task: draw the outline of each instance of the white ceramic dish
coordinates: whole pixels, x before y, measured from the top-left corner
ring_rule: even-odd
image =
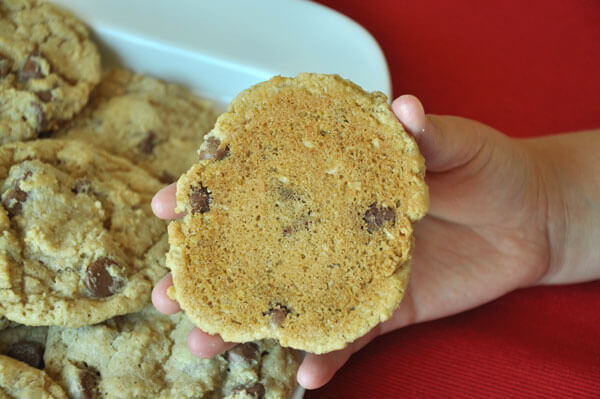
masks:
[[[292,76],[302,72],[336,73],[357,83],[369,91],[380,90],[390,97],[391,83],[385,58],[377,43],[367,31],[347,17],[320,5],[303,0],[262,0],[258,1],[232,0],[211,1],[207,0],[111,0],[93,1],[71,0],[51,0],[74,13],[89,25],[101,50],[105,66],[122,65],[159,78],[187,85],[199,94],[226,104],[243,89],[278,74]],[[303,389],[297,389],[293,399],[302,399]]]
[[[337,73],[354,81],[369,91],[379,90],[390,96],[391,86],[387,65],[381,49],[367,31],[348,18],[330,9],[314,3],[298,0],[262,0],[258,1],[232,0],[111,0],[93,1],[71,0],[52,0],[79,16],[91,27],[100,46],[106,63],[125,65],[143,73],[188,85],[200,94],[228,103],[241,90],[277,74],[292,76],[300,72]]]

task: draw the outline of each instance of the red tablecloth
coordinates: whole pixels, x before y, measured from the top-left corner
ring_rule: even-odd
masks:
[[[424,103],[427,112],[465,116],[482,121],[512,136],[525,137],[600,127],[600,0],[505,0],[499,1],[457,0],[377,1],[321,0],[320,2],[351,17],[370,31],[384,50],[392,74],[394,95],[415,93]],[[600,281],[572,286],[531,288],[512,293],[487,305],[460,315],[407,328],[381,337],[356,354],[326,387],[306,394],[307,399],[330,398],[439,397],[444,398],[467,397],[504,398],[511,397],[589,397],[600,398]]]

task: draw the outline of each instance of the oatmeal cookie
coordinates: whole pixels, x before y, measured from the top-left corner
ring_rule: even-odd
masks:
[[[78,326],[96,323],[114,316],[140,310],[148,303],[153,285],[164,273],[164,255],[167,243],[165,223],[152,215],[149,201],[162,184],[149,174],[127,161],[78,142],[47,139],[21,143],[12,143],[0,147],[0,280],[0,314],[11,320],[28,325],[51,325]]]
[[[73,16],[44,1],[28,0],[0,0],[0,144],[17,141],[29,140],[57,129],[63,122],[72,118],[87,102],[92,89],[100,81],[101,71],[99,52],[88,36],[88,32],[83,23]]]
[[[124,69],[114,69],[107,74],[92,95],[89,105],[66,127],[57,132],[53,137],[85,141],[114,154],[127,158],[148,171],[165,183],[172,183],[185,171],[198,160],[196,152],[203,140],[204,135],[212,128],[218,115],[217,108],[212,103],[197,96],[184,87],[168,83]]]

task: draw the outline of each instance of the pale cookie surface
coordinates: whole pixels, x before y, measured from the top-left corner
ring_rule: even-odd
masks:
[[[318,353],[340,349],[390,317],[402,298],[408,278],[413,240],[411,223],[423,217],[428,206],[424,161],[414,141],[404,130],[393,114],[382,93],[367,93],[353,83],[332,75],[302,74],[295,78],[277,77],[242,92],[219,119],[200,150],[202,160],[178,180],[176,211],[186,213],[184,218],[169,224],[170,251],[167,256],[167,265],[173,273],[176,298],[190,318],[205,332],[220,334],[226,341],[241,342],[265,338],[277,338],[283,345]]]
[[[152,286],[164,273],[164,253],[166,249],[166,231],[164,223],[153,216],[150,207],[150,199],[162,185],[146,172],[126,161],[78,142],[47,139],[23,143],[13,143],[0,147],[0,229],[0,313],[9,319],[27,325],[53,325],[80,326],[98,322],[117,315],[139,310],[148,303]]]
[[[63,121],[68,120],[85,105],[92,89],[100,80],[100,57],[96,47],[89,39],[86,27],[75,17],[43,1],[27,0],[0,0],[0,144],[31,139],[58,128]]]
[[[295,373],[299,363],[298,355],[292,351],[282,348],[273,341],[244,344],[211,359],[201,359],[194,356],[187,347],[187,335],[192,327],[191,322],[182,314],[168,316],[158,313],[151,305],[141,312],[117,317],[100,324],[73,329],[50,327],[45,358],[47,372],[61,384],[73,399],[107,399],[154,398],[169,399],[232,398],[247,394],[254,398],[288,398],[295,385]]]
[[[31,367],[24,363],[9,357],[0,355],[0,399],[68,399],[64,390],[41,370]]]
[[[196,96],[186,88],[173,84],[168,84],[159,80],[123,69],[115,69],[108,73],[94,92],[89,104],[76,119],[58,133],[54,137],[82,140],[104,149],[113,154],[119,155],[129,159],[156,176],[164,183],[171,183],[199,159],[196,152],[203,140],[204,135],[212,128],[218,115],[216,108],[212,103]]]

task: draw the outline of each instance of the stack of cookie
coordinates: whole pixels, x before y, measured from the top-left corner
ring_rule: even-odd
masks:
[[[168,247],[165,223],[152,215],[149,202],[156,191],[185,171],[197,160],[196,151],[219,113],[211,102],[198,98],[186,89],[123,69],[102,72],[99,53],[81,20],[47,3],[34,0],[0,0],[0,296],[0,397],[29,398],[149,398],[288,397],[294,389],[298,355],[270,340],[246,343],[212,359],[197,359],[187,351],[186,334],[193,326],[183,315],[163,316],[150,306],[150,290],[166,272],[165,257]]]

